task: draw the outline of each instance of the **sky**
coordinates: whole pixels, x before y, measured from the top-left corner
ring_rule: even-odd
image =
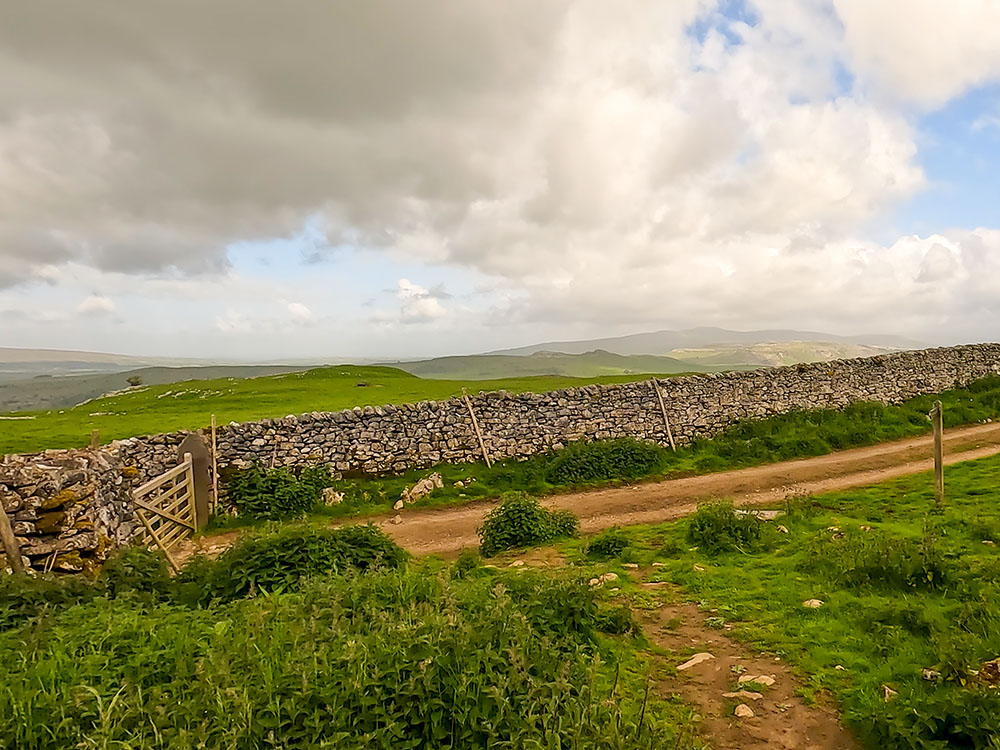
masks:
[[[246,0],[11,0],[0,4],[0,346],[94,350],[153,356],[256,359],[406,357],[482,351],[531,343],[707,325],[746,329],[783,327],[843,334],[892,333],[934,344],[1000,340],[1000,0],[504,0],[366,0],[362,3]]]

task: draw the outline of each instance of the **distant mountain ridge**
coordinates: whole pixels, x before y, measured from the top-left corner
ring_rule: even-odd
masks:
[[[788,342],[834,342],[887,350],[922,348],[920,343],[901,336],[889,335],[877,335],[841,336],[827,333],[786,329],[774,329],[741,331],[712,327],[698,327],[684,330],[667,330],[596,339],[542,343],[509,349],[492,351],[485,354],[524,356],[544,351],[568,354],[579,354],[596,350],[602,350],[621,355],[643,354],[652,355],[669,355],[676,350],[727,347],[725,346]]]

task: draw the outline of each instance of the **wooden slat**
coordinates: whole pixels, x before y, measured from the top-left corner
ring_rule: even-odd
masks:
[[[170,553],[169,549],[161,542],[159,537],[147,520],[142,508],[137,508],[136,513],[155,543],[162,549],[169,563],[175,572],[179,572],[179,566]]]
[[[188,473],[190,466],[190,461],[186,461],[171,469],[146,483],[133,491],[133,495],[142,496],[159,487],[175,477]]]
[[[142,500],[136,499],[136,505],[152,512],[175,523],[190,528],[193,532],[194,528],[194,523],[167,512]]]

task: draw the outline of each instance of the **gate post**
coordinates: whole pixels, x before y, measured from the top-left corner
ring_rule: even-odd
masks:
[[[190,454],[192,463],[193,486],[195,513],[195,525],[197,531],[203,528],[209,520],[210,494],[211,483],[209,467],[210,458],[208,449],[201,435],[197,433],[189,433],[178,447],[178,461],[183,461],[185,454]]]

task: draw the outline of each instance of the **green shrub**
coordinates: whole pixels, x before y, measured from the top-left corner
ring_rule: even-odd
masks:
[[[139,546],[128,546],[119,550],[106,562],[101,571],[99,579],[112,599],[128,592],[140,594],[151,601],[158,601],[169,596],[171,588],[171,578],[164,555],[160,552]]]
[[[502,496],[500,504],[489,512],[478,531],[481,541],[480,550],[483,556],[490,557],[506,550],[536,545],[575,535],[578,530],[578,519],[567,511],[551,512],[541,506],[538,500],[523,493],[511,492]]]
[[[736,550],[748,552],[759,547],[762,541],[764,522],[754,513],[737,513],[731,502],[717,502],[699,506],[697,511],[688,522],[687,531],[687,540],[709,554],[714,554]]]
[[[299,516],[312,509],[320,499],[323,489],[331,484],[328,466],[310,467],[302,470],[298,477],[286,468],[263,469],[259,465],[231,473],[227,489],[228,497],[240,515],[253,519],[276,520]]]
[[[479,554],[476,550],[470,549],[464,549],[451,567],[451,574],[453,578],[459,579],[467,577],[473,571],[482,568],[482,562]]]
[[[940,588],[948,582],[950,575],[943,553],[934,537],[926,536],[919,541],[901,537],[891,537],[875,530],[864,533],[850,533],[841,538],[836,538],[829,532],[824,532],[813,541],[804,566],[824,573],[836,584],[851,588],[872,587],[896,590]]]
[[[620,605],[615,607],[606,607],[598,608],[595,614],[595,626],[600,632],[615,635],[637,634],[641,632],[641,627],[636,621],[631,609],[625,605]]]
[[[0,574],[0,631],[19,626],[26,622],[50,615],[75,605],[85,603],[103,594],[103,588],[80,575],[66,576],[9,576]]]
[[[571,443],[554,455],[546,473],[546,480],[556,486],[572,485],[604,480],[621,479],[635,479],[651,475],[661,470],[667,459],[666,451],[658,445],[626,438],[616,440]]]
[[[632,547],[629,535],[618,527],[611,527],[593,537],[586,547],[586,553],[588,557],[607,560],[621,558],[624,553]]]
[[[127,600],[95,602],[69,610],[28,640],[22,633],[0,634],[0,651],[5,667],[0,703],[0,746],[20,749],[197,747],[212,750],[273,747],[294,748],[575,748],[579,750],[669,750],[681,746],[679,722],[664,717],[665,703],[643,701],[642,685],[633,674],[597,659],[589,634],[595,627],[591,595],[585,584],[522,579],[521,572],[511,576],[512,589],[485,578],[452,581],[405,569],[312,580],[300,592],[197,610],[164,605],[145,611]],[[542,627],[560,628],[556,639]]]
[[[871,740],[871,746],[893,750],[950,750],[954,748],[964,748],[988,750],[1000,748],[1000,695],[997,691],[978,688],[970,689],[942,687],[926,691],[907,691],[888,703],[876,697],[870,703],[870,713],[857,713],[853,718]]]
[[[201,563],[181,573],[179,585],[184,588],[186,601],[227,601],[261,593],[270,593],[295,587],[302,578],[354,570],[364,571],[377,567],[397,568],[406,558],[406,553],[375,525],[354,525],[335,529],[322,529],[291,527],[243,538],[213,563]]]

